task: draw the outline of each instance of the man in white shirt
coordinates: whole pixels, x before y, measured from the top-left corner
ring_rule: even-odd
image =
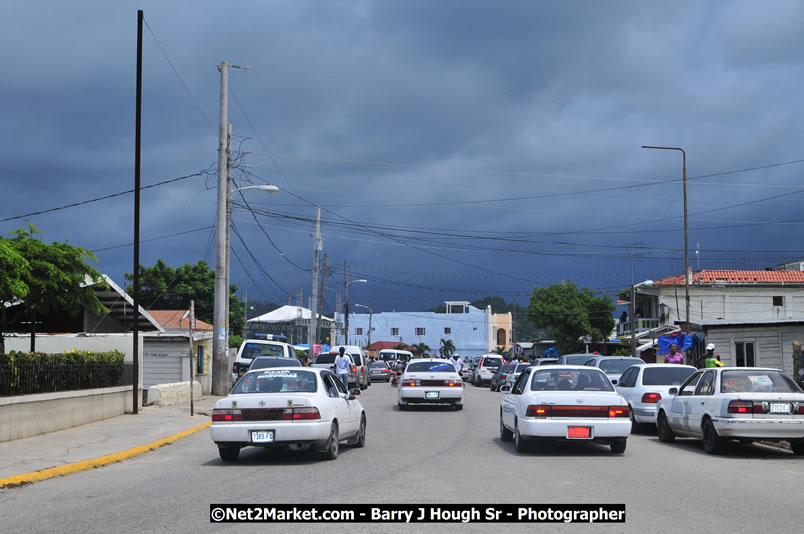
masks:
[[[457,354],[456,353],[453,357],[452,363],[458,373],[460,373],[462,369],[463,363],[460,359],[459,355]]]
[[[335,359],[336,374],[343,384],[347,392],[349,391],[349,377],[351,364],[351,360],[345,353],[345,347],[339,347],[339,354]]]

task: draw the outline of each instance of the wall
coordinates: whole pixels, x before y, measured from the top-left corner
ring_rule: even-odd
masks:
[[[764,367],[781,368],[792,375],[792,341],[797,340],[804,343],[804,325],[780,325],[774,326],[742,328],[738,327],[709,329],[705,334],[707,343],[715,343],[716,347],[715,352],[719,355],[726,366],[733,366],[735,362],[734,345],[735,341],[753,341],[755,345],[755,365]]]
[[[722,319],[736,321],[767,320],[804,317],[804,288],[796,287],[764,287],[730,286],[716,287],[691,285],[689,289],[690,295],[690,320],[693,322]],[[661,286],[661,288],[640,288],[642,294],[659,294],[659,304],[665,304],[670,310],[668,320],[669,324],[686,319],[684,287]],[[784,307],[773,307],[773,296],[784,296]],[[676,302],[676,289],[678,294],[678,299]]]
[[[119,387],[61,392],[0,398],[0,441],[9,441],[64,429],[128,413],[133,412],[132,385]]]

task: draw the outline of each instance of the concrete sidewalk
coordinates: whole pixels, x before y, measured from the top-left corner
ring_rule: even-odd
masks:
[[[190,416],[189,402],[167,407],[146,406],[136,415],[128,414],[59,431],[22,439],[0,443],[0,488],[33,482],[116,462],[140,454],[198,431],[204,431],[211,421],[211,412],[215,402],[221,397],[207,396],[194,402],[194,416]]]

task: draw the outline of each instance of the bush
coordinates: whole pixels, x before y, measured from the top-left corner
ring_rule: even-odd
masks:
[[[122,377],[125,357],[124,353],[116,350],[105,352],[93,352],[74,349],[61,354],[27,353],[13,351],[8,354],[0,354],[0,395],[17,395],[115,386],[119,385]]]
[[[239,348],[242,343],[243,343],[244,339],[242,336],[237,335],[233,335],[228,338],[229,340],[228,342],[229,348]]]

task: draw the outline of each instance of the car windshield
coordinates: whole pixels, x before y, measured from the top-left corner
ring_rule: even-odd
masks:
[[[417,362],[413,361],[408,365],[405,371],[406,373],[417,372],[447,372],[456,373],[456,368],[451,363],[445,362]]]
[[[602,359],[599,363],[599,368],[607,374],[622,374],[627,369],[639,363],[639,361],[632,359],[623,359],[613,358],[611,359]]]
[[[240,357],[248,359],[253,359],[258,356],[275,356],[282,357],[285,355],[284,350],[282,345],[259,343],[253,343],[247,342]]]
[[[286,358],[271,358],[259,357],[253,361],[250,367],[251,370],[265,368],[280,367],[301,366],[301,363],[297,360]]]
[[[659,367],[653,368],[649,367],[644,369],[642,383],[647,386],[660,385],[672,385],[677,386],[682,384],[696,369],[691,368],[676,366],[671,367]]]
[[[317,388],[316,374],[310,371],[280,369],[268,370],[248,373],[238,382],[232,391],[232,394],[275,393],[290,393],[315,392]]]
[[[777,370],[731,370],[722,372],[721,379],[721,393],[741,393],[745,392],[768,393],[798,393],[802,392],[801,388],[784,372]]]
[[[582,365],[590,359],[590,355],[574,355],[572,356],[566,356],[565,359],[567,365]]]
[[[499,367],[502,363],[502,359],[500,358],[484,358],[482,363],[482,367]]]
[[[334,364],[337,354],[332,353],[326,353],[318,355],[315,361],[316,364]]]
[[[534,371],[531,383],[531,391],[615,391],[607,377],[600,371],[593,369],[547,369]]]

